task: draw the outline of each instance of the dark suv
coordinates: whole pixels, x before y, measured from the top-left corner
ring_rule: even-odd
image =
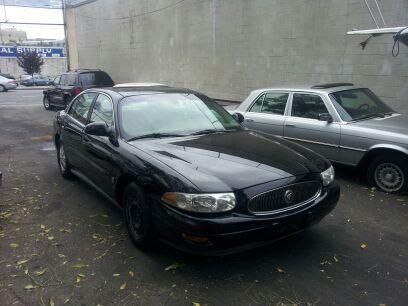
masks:
[[[112,79],[106,72],[100,70],[78,69],[77,70],[71,71],[58,76],[50,83],[51,87],[43,91],[44,96],[43,99],[43,103],[46,110],[53,108],[51,107],[65,108],[73,98],[86,89],[98,87],[111,87],[115,85]]]

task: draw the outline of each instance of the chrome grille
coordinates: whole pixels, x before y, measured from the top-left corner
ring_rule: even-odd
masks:
[[[320,181],[312,181],[308,182],[304,182],[286,186],[276,189],[259,194],[250,199],[248,206],[248,210],[252,213],[257,214],[270,214],[277,213],[304,205],[316,198],[320,193],[321,189],[321,185]]]

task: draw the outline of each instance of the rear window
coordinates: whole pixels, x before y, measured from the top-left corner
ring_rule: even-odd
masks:
[[[82,86],[103,86],[110,87],[114,85],[113,81],[108,74],[102,71],[95,71],[97,72],[93,72],[81,73],[79,76],[79,81]]]

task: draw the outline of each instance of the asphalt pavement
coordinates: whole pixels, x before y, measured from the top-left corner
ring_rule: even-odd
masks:
[[[408,301],[408,196],[390,195],[368,188],[359,178],[360,174],[350,168],[336,167],[337,177],[342,189],[341,199],[336,209],[320,223],[307,231],[272,245],[244,253],[224,257],[208,258],[185,254],[162,245],[150,252],[144,252],[134,247],[127,235],[121,212],[79,180],[63,180],[58,172],[55,150],[52,143],[52,123],[55,113],[42,108],[42,92],[38,90],[0,92],[0,171],[4,174],[0,191],[0,305],[248,305],[406,305]]]

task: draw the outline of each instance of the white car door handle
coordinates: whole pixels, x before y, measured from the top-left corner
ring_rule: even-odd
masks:
[[[286,127],[296,127],[296,125],[294,124],[285,124]]]
[[[254,122],[254,120],[252,119],[246,119],[247,122]]]

